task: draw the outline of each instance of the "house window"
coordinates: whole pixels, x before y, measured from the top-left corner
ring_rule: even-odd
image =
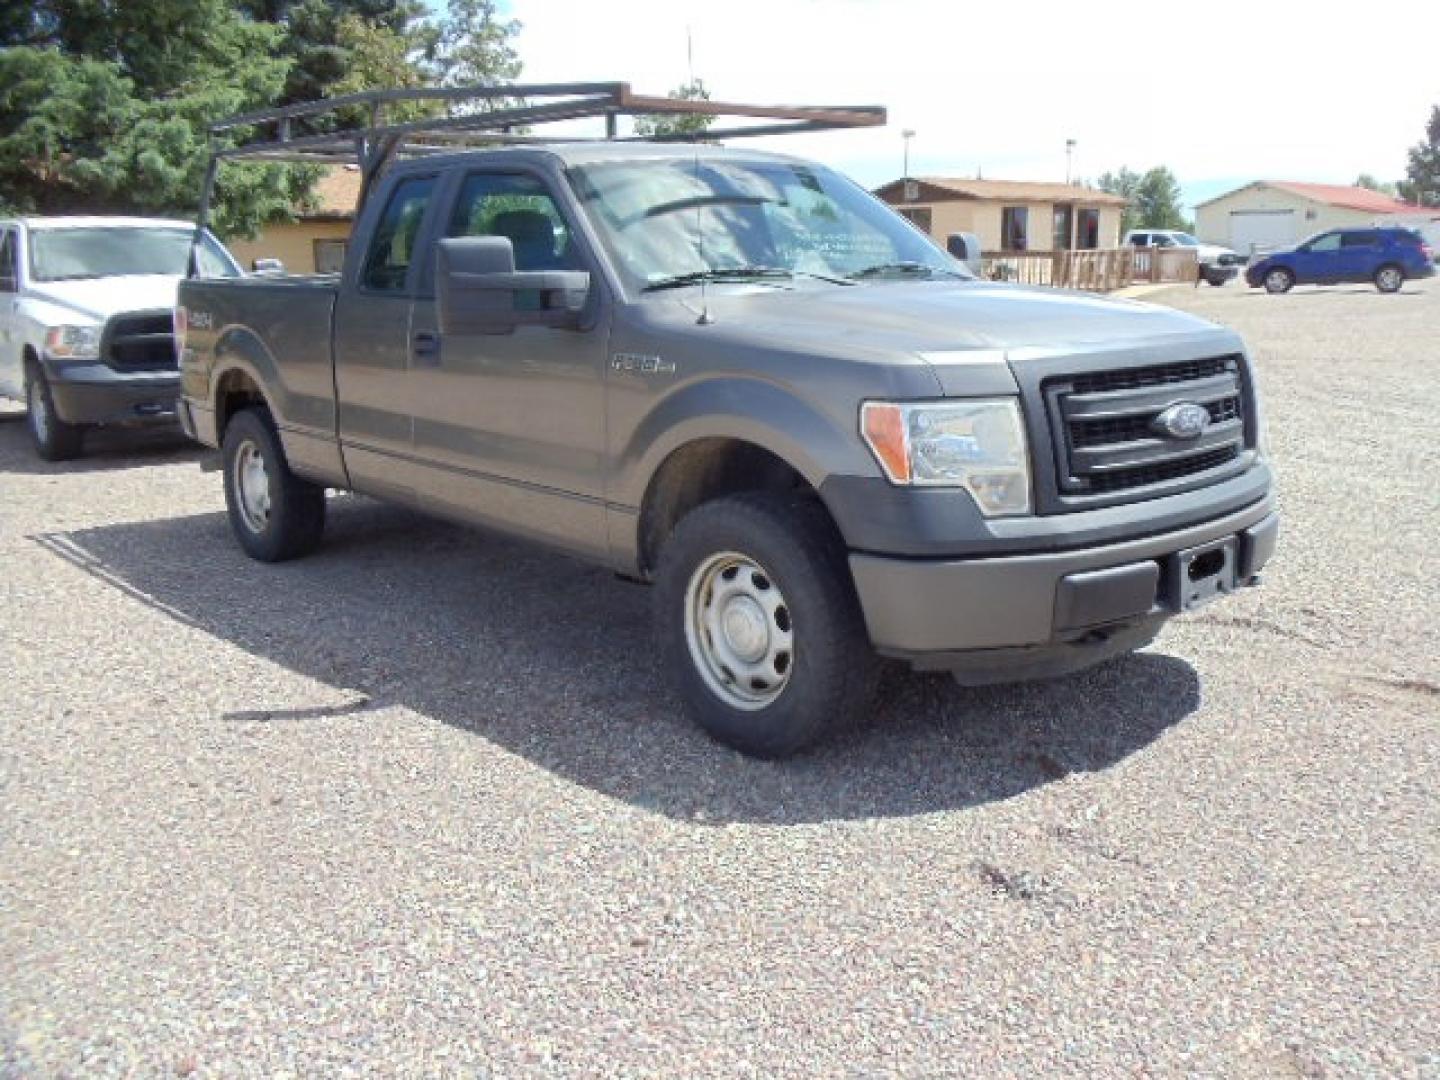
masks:
[[[1027,251],[1028,219],[1028,207],[1003,207],[1002,212],[1002,226],[1001,233],[1002,249],[1008,251]]]
[[[337,274],[342,271],[346,250],[346,241],[339,239],[315,239],[313,243],[313,256],[316,273]]]
[[[928,207],[908,207],[898,209],[900,214],[928,235],[931,233],[932,219],[932,210]]]
[[[1099,247],[1100,231],[1100,210],[1092,208],[1079,209],[1077,217],[1076,248],[1084,250],[1095,249]]]

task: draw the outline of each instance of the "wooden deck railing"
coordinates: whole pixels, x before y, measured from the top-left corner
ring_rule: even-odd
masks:
[[[1195,251],[1191,249],[1160,249],[1148,250],[1123,247],[1114,249],[1026,252],[991,251],[982,253],[982,268],[985,278],[1024,284],[1050,286],[1101,292],[1113,291],[1135,283],[1193,283],[1198,272]]]

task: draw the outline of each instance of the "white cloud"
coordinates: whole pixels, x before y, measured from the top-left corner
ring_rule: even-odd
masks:
[[[1076,138],[1075,173],[1091,178],[1108,169],[1168,164],[1189,188],[1216,181],[1265,177],[1348,183],[1362,170],[1390,180],[1403,176],[1406,148],[1420,139],[1431,105],[1440,102],[1433,43],[1440,41],[1440,2],[1404,0],[1344,16],[1329,4],[1233,2],[1013,3],[919,0],[512,0],[506,7],[525,24],[519,40],[527,81],[626,80],[641,92],[662,93],[687,80],[687,27],[693,41],[694,69],[717,98],[763,103],[880,104],[889,107],[890,125],[882,129],[770,139],[769,146],[827,161],[871,186],[900,175],[903,128],[913,128],[911,171],[917,174],[974,174],[1013,179],[1063,179],[1065,139]]]

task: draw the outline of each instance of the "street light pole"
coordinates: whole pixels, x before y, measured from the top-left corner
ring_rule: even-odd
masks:
[[[1066,168],[1066,184],[1070,184],[1072,177],[1072,154],[1077,141],[1072,138],[1066,140],[1065,144],[1067,161]]]
[[[908,160],[910,140],[915,136],[916,132],[912,129],[905,129],[901,131],[904,148],[902,177],[908,180],[909,176]]]

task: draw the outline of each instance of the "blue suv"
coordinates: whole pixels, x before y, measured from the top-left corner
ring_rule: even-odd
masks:
[[[1435,272],[1434,254],[1419,233],[1411,229],[1391,227],[1334,230],[1316,235],[1291,250],[1272,253],[1249,264],[1244,274],[1250,287],[1263,286],[1269,293],[1284,293],[1296,284],[1334,284],[1372,281],[1381,292],[1392,293],[1398,291],[1405,280],[1432,276]]]

